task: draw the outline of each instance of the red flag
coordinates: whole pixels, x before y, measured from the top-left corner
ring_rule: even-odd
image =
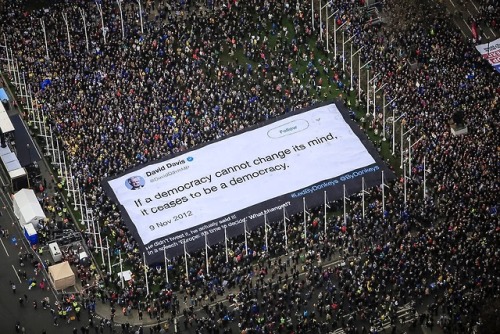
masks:
[[[478,34],[477,25],[475,21],[473,21],[471,25],[471,30],[472,36],[476,42],[477,40],[478,42]]]

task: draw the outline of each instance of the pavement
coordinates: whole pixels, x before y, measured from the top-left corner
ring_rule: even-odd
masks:
[[[473,0],[442,0],[441,3],[445,5],[451,16],[451,19],[466,38],[472,38],[471,20],[478,16],[479,16],[479,4]],[[482,22],[479,26],[482,39],[481,43],[486,43],[500,37],[500,31],[489,26]]]
[[[27,273],[27,278],[34,277],[39,283],[43,278],[48,279],[44,271],[35,275],[34,266],[28,261],[24,261],[24,266],[21,266],[18,253],[30,249],[11,208],[12,204],[8,193],[3,188],[0,192],[0,203],[1,207],[0,228],[9,230],[9,236],[0,238],[0,285],[0,324],[0,333],[13,333],[17,322],[25,329],[25,334],[41,334],[44,329],[47,334],[68,333],[76,326],[76,321],[70,324],[58,320],[58,326],[53,325],[53,318],[50,312],[50,307],[44,310],[41,303],[43,299],[49,300],[52,306],[59,296],[50,288],[42,290],[38,287],[30,290],[28,281],[23,278],[23,271]],[[81,323],[89,322],[86,314],[82,314]],[[11,283],[15,285],[17,292],[13,293]],[[37,308],[33,307],[36,300]],[[18,301],[21,297],[23,304]]]

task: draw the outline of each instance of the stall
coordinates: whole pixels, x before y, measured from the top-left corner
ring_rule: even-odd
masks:
[[[75,275],[68,261],[64,262],[48,267],[49,274],[49,278],[51,282],[56,290],[63,290],[67,288],[75,285]]]
[[[22,189],[13,195],[13,201],[14,213],[19,220],[21,226],[31,223],[37,228],[39,221],[45,219],[46,217],[40,204],[33,190],[31,189]]]
[[[9,146],[2,147],[0,144],[0,159],[5,170],[9,174],[10,182],[12,187],[12,191],[17,191],[21,189],[29,186],[28,177],[25,167],[22,167],[15,153],[11,151]]]
[[[0,107],[0,129],[4,135],[5,134],[6,134],[14,131],[15,129],[13,124],[7,112],[6,105],[10,110],[10,107],[7,99],[5,102],[1,100]]]
[[[29,224],[24,225],[24,234],[31,246],[38,244],[38,237],[37,232],[33,224],[31,223],[27,223]]]

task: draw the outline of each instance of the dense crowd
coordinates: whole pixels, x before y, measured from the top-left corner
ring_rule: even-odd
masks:
[[[494,29],[498,28],[498,19],[500,16],[500,9],[497,3],[493,0],[478,0],[479,8],[478,10],[479,14],[479,20],[484,23],[488,26]]]
[[[349,65],[343,72],[341,56],[321,58],[326,44],[318,37],[319,15],[315,16],[316,31],[312,28],[310,3],[252,0],[205,8],[191,1],[143,3],[143,34],[136,1],[123,1],[125,41],[122,37],[119,6],[102,4],[106,35],[105,45],[96,4],[85,1],[55,4],[48,9],[21,10],[21,1],[12,1],[2,12],[2,22],[15,22],[1,27],[35,93],[70,157],[69,163],[101,225],[101,231],[112,239],[112,254],[127,254],[126,263],[133,268],[134,278],[123,287],[116,276],[105,275],[95,288],[86,290],[84,305],[92,305],[98,298],[129,313],[133,309],[157,320],[183,315],[185,328],[196,328],[199,333],[230,332],[228,323],[236,322],[243,333],[302,333],[332,330],[341,326],[347,333],[374,331],[382,326],[397,327],[397,310],[406,303],[425,312],[418,320],[431,327],[438,323],[445,333],[467,333],[481,324],[480,311],[484,299],[498,296],[498,195],[498,119],[500,79],[447,18],[441,5],[429,3],[426,8],[410,8],[407,25],[398,29],[370,24],[370,18],[359,1],[338,1],[330,3],[339,27],[346,21],[345,32],[361,52],[363,62],[372,61],[371,72],[379,75],[375,83],[389,97],[398,101],[389,108],[397,108],[414,140],[421,139],[412,149],[407,201],[403,201],[403,180],[393,181],[382,213],[381,188],[370,189],[364,220],[360,199],[354,195],[345,225],[342,217],[331,216],[325,235],[322,208],[312,209],[305,243],[301,216],[291,217],[287,233],[289,249],[285,249],[283,226],[276,223],[271,232],[268,252],[263,252],[263,228],[252,231],[247,252],[242,237],[230,240],[231,258],[226,262],[224,245],[215,245],[209,254],[210,275],[206,275],[205,256],[191,254],[188,279],[184,274],[184,257],[171,259],[170,285],[166,286],[164,268],[151,266],[147,272],[150,284],[166,288],[145,298],[145,279],[140,250],[111,201],[102,193],[101,180],[135,166],[224,136],[257,123],[318,102],[335,87],[342,87],[344,95],[357,94],[347,89]],[[450,134],[450,120],[457,111],[463,111],[469,134],[456,137]],[[388,0],[383,2],[385,12],[402,12],[404,3]],[[71,19],[71,54],[67,42],[66,27],[59,13],[64,11]],[[495,20],[489,1],[483,1],[482,9],[487,20]],[[90,46],[87,53],[85,34],[80,8],[85,11]],[[44,20],[48,41],[48,59],[39,18]],[[425,157],[427,173],[427,194],[423,194],[423,162]],[[229,294],[230,304],[207,305]],[[382,131],[382,118],[376,117],[371,126]],[[39,89],[41,82],[49,77],[51,84]],[[90,250],[96,248],[93,238],[87,239]],[[366,91],[356,98],[366,103]],[[341,203],[334,202],[330,211],[340,208]],[[390,126],[385,128],[389,139],[392,135]],[[204,307],[203,317],[194,310]],[[326,73],[329,85],[321,83]],[[337,258],[336,265],[324,266]]]

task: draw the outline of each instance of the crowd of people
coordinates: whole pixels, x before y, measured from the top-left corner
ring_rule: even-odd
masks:
[[[478,2],[479,6],[478,10],[479,14],[479,20],[484,23],[488,26],[494,29],[497,29],[498,22],[497,22],[500,15],[500,10],[493,0],[480,0]]]
[[[402,179],[391,182],[383,213],[380,188],[371,189],[366,197],[367,209],[363,218],[361,200],[354,195],[346,219],[332,214],[325,223],[321,208],[312,209],[305,241],[301,216],[291,217],[287,232],[288,246],[286,250],[283,230],[277,222],[270,236],[268,251],[263,251],[263,228],[252,231],[247,251],[242,237],[230,240],[231,255],[227,263],[223,245],[214,245],[209,254],[210,276],[205,273],[205,256],[191,254],[188,278],[184,272],[184,257],[171,259],[170,284],[165,281],[165,268],[150,266],[148,272],[149,283],[162,288],[147,296],[142,258],[138,245],[121,218],[114,203],[103,193],[100,182],[131,167],[203,144],[291,111],[313,105],[340,87],[344,96],[358,93],[347,89],[349,65],[342,71],[342,58],[324,54],[326,34],[319,38],[319,12],[314,14],[315,28],[311,25],[311,3],[262,0],[211,3],[149,1],[143,4],[141,17],[136,1],[123,1],[123,26],[117,4],[102,4],[104,28],[96,4],[86,1],[59,2],[43,9],[29,9],[22,0],[5,3],[2,12],[2,30],[37,98],[70,158],[68,162],[105,234],[112,240],[112,254],[128,254],[124,262],[132,268],[133,278],[123,286],[116,275],[104,275],[95,287],[85,290],[84,306],[100,300],[130,312],[143,312],[153,320],[174,319],[182,314],[185,328],[202,333],[230,333],[235,322],[243,333],[289,333],[328,332],[340,327],[347,333],[369,332],[387,326],[396,331],[400,306],[409,303],[412,315],[417,308],[422,315],[417,320],[430,327],[438,324],[445,333],[467,333],[482,326],[481,305],[488,298],[498,298],[499,276],[497,270],[499,227],[497,212],[498,198],[498,121],[500,78],[452,24],[441,5],[430,2],[425,6],[408,7],[405,25],[372,25],[363,3],[354,1],[331,1],[330,13],[339,10],[334,18],[361,52],[363,63],[371,61],[371,72],[379,75],[374,84],[396,102],[389,107],[396,108],[417,144],[413,145],[406,197]],[[450,120],[456,112],[463,112],[469,134],[455,137],[450,132]],[[384,13],[405,12],[405,3],[388,0],[381,2]],[[66,26],[60,12],[70,17],[71,53],[69,49]],[[372,129],[382,130],[382,117],[370,121]],[[423,194],[424,158],[427,172],[427,194]],[[364,90],[355,100],[373,103]],[[488,1],[482,2],[486,13],[492,13]],[[47,46],[39,23],[44,21]],[[94,239],[88,238],[89,249],[95,249]],[[330,211],[340,208],[341,203],[334,202]],[[387,125],[387,137],[396,136]],[[216,302],[227,297],[230,303]],[[206,314],[195,312],[201,306]],[[49,78],[50,85],[39,84]],[[87,15],[84,25],[81,10]]]

